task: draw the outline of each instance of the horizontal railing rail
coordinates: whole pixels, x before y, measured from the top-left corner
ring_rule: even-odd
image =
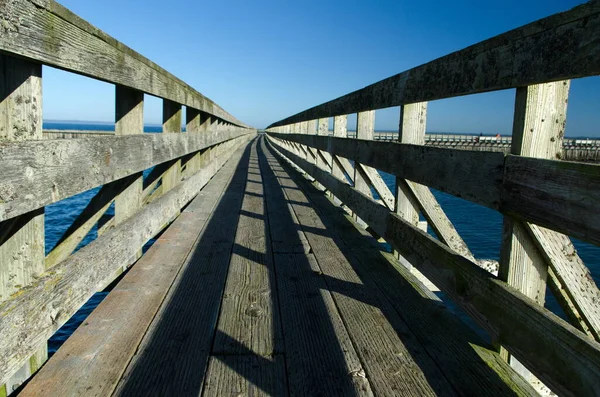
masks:
[[[572,9],[521,27],[380,81],[359,90],[301,112],[271,124],[269,128],[307,121],[421,102],[563,80],[600,74],[600,44],[594,39],[600,27],[600,3],[592,1]]]
[[[157,65],[91,25],[52,0],[12,0],[1,4],[0,67],[0,114],[7,116],[0,118],[0,287],[0,395],[11,394],[47,360],[47,340],[96,292],[104,289],[141,256],[143,246],[170,223],[239,147],[257,135],[255,130],[238,120],[209,99]],[[115,85],[115,123],[114,132],[42,131],[42,65],[48,65],[110,83]],[[50,251],[45,248],[46,221],[45,207],[94,188],[99,189]],[[163,100],[162,133],[144,133],[144,93],[156,96]],[[77,252],[83,240],[94,230],[98,237]],[[186,119],[182,120],[182,106],[186,106]],[[114,208],[114,215],[109,215],[109,208]]]
[[[569,147],[594,147],[594,141],[564,139],[570,79],[600,74],[600,43],[594,39],[600,29],[600,2],[590,2],[566,12],[557,14],[461,50],[276,122],[267,129],[268,141],[280,155],[300,168],[353,213],[358,222],[389,242],[406,265],[416,267],[489,333],[501,356],[531,381],[537,377],[559,395],[595,395],[600,385],[600,291],[568,236],[599,245],[600,165],[562,161]],[[516,89],[512,137],[454,136],[444,134],[426,137],[427,101],[511,88]],[[483,270],[429,189],[430,187],[499,211],[504,215],[499,267]],[[399,133],[375,133],[375,110],[400,106]],[[435,142],[458,142],[462,139],[485,145],[501,144],[510,147],[510,154],[482,149],[475,151],[436,146]],[[568,323],[544,308],[547,285],[568,317]],[[388,188],[378,171],[388,172],[396,177],[396,189]],[[437,239],[424,232],[418,214],[422,213]],[[348,132],[347,116],[356,113],[356,132]]]

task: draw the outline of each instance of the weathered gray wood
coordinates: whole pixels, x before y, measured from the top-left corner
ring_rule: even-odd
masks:
[[[535,159],[509,155],[505,162],[505,171],[502,194],[501,212],[523,221],[534,223],[595,244],[600,244],[600,214],[597,210],[597,204],[600,199],[600,166],[596,165],[562,161]]]
[[[61,237],[55,246],[46,257],[45,262],[45,268],[48,269],[65,259],[75,250],[80,243],[104,214],[115,199],[117,197],[137,180],[137,176],[133,175],[103,186],[100,190],[90,201]]]
[[[4,33],[0,38],[0,50],[35,60],[45,64],[138,90],[162,98],[166,98],[217,116],[238,126],[246,126],[213,102],[185,83],[154,63],[85,21],[53,0],[13,0],[4,4],[0,12],[0,19],[4,20]]]
[[[539,159],[512,155],[504,157],[502,153],[477,152],[341,138],[269,133],[269,135],[285,140],[303,143],[324,150],[329,147],[333,154],[345,157],[406,179],[411,180],[492,208],[517,219],[534,223],[600,245],[600,215],[595,209],[600,197],[600,165]],[[563,189],[567,184],[570,189]]]
[[[582,329],[596,339],[600,340],[600,292],[588,269],[579,256],[570,239],[566,236],[536,225],[524,224],[549,266],[549,272],[553,273],[551,277],[555,277],[560,284],[556,295],[558,300],[565,299],[568,306],[573,305],[572,310],[568,307],[564,308],[566,313],[574,319],[573,324],[579,324]],[[562,298],[563,294],[567,295]]]
[[[435,362],[458,393],[464,395],[480,395],[484,390],[486,395],[535,395],[533,389],[492,350],[483,342],[461,321],[443,305],[438,297],[425,286],[407,269],[398,262],[392,254],[382,251],[378,242],[365,230],[353,221],[351,216],[339,208],[333,207],[331,202],[322,194],[300,178],[294,178],[305,193],[309,195],[313,206],[319,210],[321,219],[326,220],[328,229],[333,230],[344,240],[359,264],[361,272],[374,280]]]
[[[144,170],[155,165],[171,160],[247,133],[248,130],[237,130],[217,135],[213,133],[199,134],[144,134],[128,136],[100,137],[81,139],[59,139],[55,140],[7,143],[0,143],[0,168],[3,172],[0,176],[0,220],[8,219],[74,195],[81,192]]]
[[[173,102],[169,100],[163,99],[163,133],[181,133],[182,117],[182,108],[180,104]],[[181,160],[178,160],[164,173],[161,180],[162,180],[163,191],[165,192],[170,190],[180,182],[181,178]]]
[[[418,102],[420,103],[409,104],[401,106],[400,111],[399,134],[399,142],[407,144],[423,145],[426,128],[427,114],[427,102]],[[395,212],[412,224],[416,226],[419,221],[419,207],[410,193],[405,181],[397,177],[396,184],[396,205]]]
[[[248,150],[246,150],[221,198],[207,224],[202,237],[198,240],[140,344],[136,354],[128,365],[113,395],[119,396],[140,395],[200,395],[202,389],[212,345],[219,311],[219,307],[226,281],[248,170]],[[175,187],[174,192],[194,179],[192,178]]]
[[[3,365],[0,369],[0,383],[4,383],[11,372],[17,369],[21,362],[31,355],[39,344],[43,343],[89,299],[99,285],[104,285],[114,274],[115,270],[125,265],[148,240],[158,233],[177,211],[187,204],[210,179],[216,171],[227,159],[229,154],[215,159],[216,165],[202,170],[151,204],[145,207],[134,216],[112,229],[67,259],[54,266],[51,272],[43,274],[25,291],[0,305],[0,361]],[[237,137],[237,144],[246,143],[248,136]]]
[[[430,226],[436,234],[439,239],[455,251],[471,260],[475,261],[474,257],[465,242],[460,236],[433,195],[428,187],[411,181],[406,181],[406,185],[414,196],[414,200],[418,203],[419,207]]]
[[[249,172],[238,222],[234,245],[217,327],[217,333],[213,346],[213,355],[239,355],[249,353],[263,357],[267,357],[283,352],[283,343],[275,283],[274,267],[269,239],[270,234],[265,205],[263,185],[256,149],[256,142],[251,146],[248,170]]]
[[[328,117],[450,97],[511,88],[567,79],[600,74],[600,52],[594,39],[600,26],[600,3],[588,2],[569,11],[556,14],[500,35],[375,83],[364,88],[309,109],[272,124],[271,127],[312,119]]]
[[[288,396],[284,357],[280,354],[267,358],[251,355],[224,356],[210,357],[206,380],[202,395],[207,397],[218,396],[251,396],[255,397],[278,396]]]
[[[411,180],[495,209],[499,208],[504,158],[503,153],[476,152],[402,144],[343,138],[270,133],[269,135],[282,139],[300,143],[323,150],[329,149],[331,153],[395,175],[401,178]]]
[[[371,226],[376,233],[384,238],[450,297],[495,337],[501,335],[500,341],[511,353],[554,391],[568,395],[594,395],[600,384],[600,344],[587,337],[533,301],[479,267],[468,259],[456,253],[448,247],[389,211],[365,195],[316,168],[283,148],[278,147],[284,154],[323,184]]]
[[[204,226],[222,194],[239,162],[244,149],[239,149],[209,182],[175,222],[162,234],[148,251],[124,277],[85,321],[85,325],[78,328],[22,392],[23,396],[51,395],[56,396],[101,396],[110,395],[155,315],[174,280],[200,235],[206,232]]]
[[[381,176],[376,169],[359,163],[361,173],[367,182],[369,186],[373,187],[380,197],[383,203],[386,207],[390,209],[394,209],[395,199],[392,193],[387,185],[386,185]]]
[[[116,85],[115,135],[135,135],[144,133],[144,118],[143,114],[144,104],[144,95],[141,91],[132,90],[122,86]],[[143,182],[143,176],[140,171],[137,176],[115,199],[115,225],[118,225],[133,215],[139,209],[142,204]],[[131,259],[131,264],[143,254],[140,249],[137,254]]]
[[[18,141],[42,139],[42,65],[0,54],[0,141],[6,141],[8,146]],[[44,270],[45,241],[44,216],[44,208],[34,209],[34,211],[0,223],[0,303],[8,299],[14,294],[19,293],[33,282]],[[9,394],[36,371],[47,358],[46,340],[44,338],[38,344],[0,379],[0,392],[4,389]],[[0,183],[0,203],[3,197],[14,193],[14,188]],[[22,167],[21,171],[30,176],[32,170]]]
[[[341,241],[334,231],[328,229],[303,192],[296,185],[296,189],[284,188],[285,194],[292,206],[309,242],[329,290],[342,318],[361,361],[374,394],[381,395],[454,395],[455,392],[412,332],[371,279],[358,272],[356,259],[346,252],[349,248]],[[330,174],[313,165],[321,173],[333,178]]]

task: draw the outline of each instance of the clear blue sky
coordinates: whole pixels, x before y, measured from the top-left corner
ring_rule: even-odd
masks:
[[[339,1],[309,0],[294,2],[278,0],[233,1],[155,0],[61,0],[61,4],[179,77],[243,121],[259,128],[292,114],[511,29],[580,4],[582,0],[507,0],[500,2],[465,0],[448,1],[434,0]],[[44,119],[114,121],[114,86],[49,68],[44,69]],[[505,91],[431,102],[429,107],[428,132],[476,132],[510,134],[515,90]],[[600,113],[598,107],[600,96],[600,77],[573,81],[568,112],[567,135],[600,136]],[[398,109],[377,111],[376,128],[390,130],[397,129]],[[145,111],[146,123],[161,123],[161,101],[155,98],[147,98]]]

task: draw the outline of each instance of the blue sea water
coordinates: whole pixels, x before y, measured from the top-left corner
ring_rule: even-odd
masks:
[[[434,195],[459,233],[477,258],[498,260],[500,251],[502,224],[502,214],[487,208],[432,189]],[[100,188],[95,188],[46,207],[46,253],[51,250],[69,226]],[[106,291],[95,294],[49,341],[49,353],[53,354],[67,338],[85,319],[107,294]],[[600,247],[573,239],[574,244],[580,256],[589,268],[596,283],[600,282]],[[99,130],[114,131],[114,124],[57,123],[53,122],[44,123],[44,129]],[[552,294],[548,292],[546,307],[560,316],[565,317]],[[85,246],[96,238],[97,232],[95,227],[82,242],[78,248]],[[389,174],[381,173],[386,184],[393,190],[395,186],[395,177]],[[146,126],[145,132],[161,132],[161,126]],[[109,215],[114,215],[114,207],[108,210]]]

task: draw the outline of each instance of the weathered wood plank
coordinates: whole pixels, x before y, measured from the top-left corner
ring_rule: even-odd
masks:
[[[569,11],[556,14],[492,38],[370,85],[366,87],[304,111],[272,124],[268,128],[302,121],[353,113],[457,96],[511,88],[567,79],[600,74],[600,52],[595,38],[600,25],[600,3],[588,2]]]
[[[303,143],[321,149],[329,147],[333,154],[345,157],[409,180],[420,183],[491,208],[517,219],[537,224],[595,244],[600,244],[600,214],[595,209],[600,197],[600,165],[540,159],[511,155],[504,157],[503,153],[479,152],[372,141],[327,137],[269,133],[271,137]],[[563,189],[567,184],[570,189]]]
[[[137,180],[137,176],[133,175],[103,186],[64,233],[50,253],[46,256],[45,263],[45,268],[48,269],[65,259],[76,249],[79,244],[104,214],[117,196],[127,189],[127,187]]]
[[[213,355],[237,355],[249,352],[255,355],[266,357],[283,352],[283,343],[276,290],[270,239],[269,224],[265,207],[264,194],[255,143],[251,148],[248,168],[249,172],[238,222],[225,290],[223,296],[215,340],[213,344]]]
[[[0,11],[0,19],[5,20],[4,33],[0,38],[0,50],[11,53],[72,72],[81,74],[141,91],[161,98],[165,98],[206,112],[240,126],[246,126],[202,94],[154,63],[90,24],[53,0],[13,0],[5,3]]]
[[[231,180],[205,228],[203,236],[198,240],[145,335],[114,392],[115,396],[142,395],[201,395],[218,316],[220,303],[225,285],[248,171],[248,149],[236,168]],[[174,192],[193,178],[175,187]]]
[[[40,139],[42,135],[42,65],[0,54],[0,140],[9,142]],[[37,208],[32,212],[23,214],[16,218],[0,223],[0,303],[8,299],[13,294],[18,293],[31,284],[44,270],[45,241],[44,208]],[[47,358],[47,346],[45,338],[39,342],[29,355],[23,357],[18,367],[12,367],[7,375],[12,375],[12,378],[4,377],[0,380],[0,391],[5,390],[10,393],[35,372]],[[3,196],[12,194],[15,190],[0,183],[0,203]],[[23,168],[22,172],[30,174],[30,170]]]
[[[566,236],[536,225],[524,224],[551,270],[567,296],[565,298],[569,300],[568,304],[573,305],[575,312],[565,307],[565,312],[574,318],[574,324],[583,323],[579,326],[597,340],[600,340],[600,292],[588,269],[579,256],[570,239]],[[557,299],[561,299],[560,294]]]
[[[342,242],[333,230],[326,227],[306,196],[296,185],[295,189],[284,188],[285,195],[289,200],[311,246],[327,287],[330,291],[365,370],[374,395],[456,395],[454,391],[439,369],[408,327],[372,280],[359,272],[356,258],[349,254],[349,247]],[[319,169],[319,172],[333,178],[328,172]]]
[[[22,396],[53,395],[103,396],[111,394],[168,291],[199,236],[206,231],[204,227],[208,219],[205,214],[213,211],[239,162],[244,148],[232,155],[229,161],[209,182],[175,222],[162,234],[148,251],[124,277],[86,320],[84,326],[80,326],[22,392]],[[195,211],[187,211],[192,206]]]
[[[329,149],[331,153],[395,175],[400,178],[414,181],[497,210],[500,203],[500,191],[504,160],[504,155],[500,153],[466,151],[453,149],[429,147],[407,144],[329,137],[268,133],[271,136],[300,143],[323,150]]]
[[[104,285],[113,275],[115,270],[125,265],[148,240],[158,233],[177,211],[190,201],[215,173],[216,168],[208,168],[201,171],[143,209],[120,225],[115,227],[67,259],[54,266],[51,271],[43,274],[25,291],[0,305],[0,361],[4,364],[0,369],[0,383],[5,382],[7,377],[31,354],[39,343],[43,343],[89,299],[99,285]],[[221,166],[230,155],[224,155],[216,160]],[[248,137],[244,136],[237,139],[238,144],[246,143]]]
[[[500,211],[507,215],[520,220],[534,223],[600,246],[600,213],[597,209],[597,204],[600,200],[600,165],[538,159],[509,155],[506,159]]]
[[[255,134],[252,130],[237,130],[217,135],[213,133],[201,134],[142,134],[138,135],[22,142],[0,143],[0,168],[3,172],[0,178],[0,221],[22,214],[90,189],[144,170],[153,166],[237,137],[246,133]]]
[[[335,207],[323,194],[301,178],[294,178],[305,193],[309,195],[313,206],[317,208],[328,229],[333,230],[344,240],[359,264],[362,274],[374,280],[435,362],[456,391],[462,395],[480,395],[484,389],[486,395],[517,395],[530,396],[535,395],[533,389],[492,350],[460,320],[443,305],[438,297],[419,281],[411,272],[398,262],[392,254],[382,251],[381,246],[369,233],[353,221],[351,216],[339,207]]]
[[[288,396],[284,357],[279,354],[269,358],[251,355],[221,356],[210,358],[206,380],[202,395],[207,397],[218,396],[251,396],[255,397],[278,396]]]
[[[323,278],[319,276],[322,272],[313,254],[292,251],[288,253],[275,253],[274,258],[286,351],[285,357],[287,368],[290,396],[319,395],[353,395],[368,396],[372,394],[368,379],[359,375],[365,373],[334,302]],[[285,189],[293,189],[295,185],[273,156],[261,144],[259,156],[264,180],[268,215],[272,226],[279,224],[283,226],[276,232],[272,227],[271,234],[273,239],[280,238],[288,241],[292,244],[301,245],[306,239],[284,192]],[[284,211],[278,210],[282,202],[286,206]]]
[[[501,335],[500,343],[504,346],[555,392],[570,395],[594,395],[600,384],[600,345],[514,289],[482,269],[465,257],[458,255],[448,247],[389,211],[368,197],[309,164],[279,146],[280,151],[323,184],[371,226],[377,234],[383,237],[432,281],[495,337]]]

